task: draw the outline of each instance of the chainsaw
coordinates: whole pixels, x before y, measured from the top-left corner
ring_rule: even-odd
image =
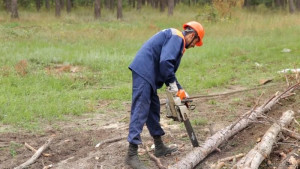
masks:
[[[186,130],[188,134],[193,147],[198,147],[199,145],[195,134],[193,130],[192,126],[188,117],[189,117],[189,114],[190,110],[194,110],[195,109],[195,105],[191,105],[192,100],[186,98],[185,91],[183,90],[182,89],[177,92],[175,96],[173,92],[172,92],[167,89],[167,97],[166,102],[167,118],[171,118],[175,121],[183,122],[185,126]]]

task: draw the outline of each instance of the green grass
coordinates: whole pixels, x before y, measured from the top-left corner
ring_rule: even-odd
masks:
[[[41,124],[64,118],[64,115],[78,115],[88,112],[100,112],[94,108],[100,100],[113,100],[114,104],[110,108],[123,112],[122,101],[130,101],[131,95],[131,73],[127,68],[137,51],[145,41],[158,31],[165,28],[174,27],[180,29],[182,24],[187,21],[196,19],[202,9],[194,8],[188,10],[183,6],[178,6],[173,17],[169,17],[165,14],[161,14],[151,9],[144,8],[142,13],[135,11],[125,11],[123,21],[116,20],[114,13],[104,10],[101,20],[94,20],[91,12],[87,9],[78,9],[68,15],[64,13],[60,19],[55,18],[53,13],[20,11],[20,20],[11,20],[9,15],[4,12],[0,12],[0,111],[0,123],[14,126],[31,130],[37,128]],[[187,50],[182,60],[177,76],[183,87],[192,95],[196,93],[205,93],[205,89],[220,88],[232,85],[239,85],[248,87],[257,85],[261,78],[272,78],[278,81],[283,78],[275,72],[285,68],[300,67],[300,50],[299,46],[300,36],[300,19],[299,14],[291,15],[280,13],[251,13],[244,11],[237,11],[232,14],[232,19],[212,23],[203,17],[198,18],[205,28],[206,33],[203,47]],[[46,68],[53,68],[59,64],[79,66],[81,71],[74,73],[66,72],[59,74],[47,73]],[[26,68],[27,74],[21,77],[17,72],[15,67],[20,60],[26,60],[28,64]],[[282,48],[288,48],[293,51],[289,53],[281,53]],[[255,66],[255,62],[264,65],[259,68]]]

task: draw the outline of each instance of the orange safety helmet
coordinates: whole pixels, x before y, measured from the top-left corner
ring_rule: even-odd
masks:
[[[196,46],[202,46],[203,44],[203,38],[205,33],[204,30],[203,26],[199,23],[195,21],[192,21],[188,22],[183,25],[183,27],[184,31],[187,27],[191,27],[193,29],[197,32],[198,36],[200,39],[200,41],[196,43]]]

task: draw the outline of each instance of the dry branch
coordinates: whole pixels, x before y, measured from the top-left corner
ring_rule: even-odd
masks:
[[[195,95],[190,97],[190,99],[200,98],[213,97],[225,96],[235,94],[249,91],[256,90],[260,89],[265,88],[276,85],[277,84],[273,84],[271,85],[261,86],[248,89],[246,89],[239,90],[228,92],[215,94],[207,95]]]
[[[299,162],[299,150],[300,149],[296,148],[288,154],[286,156],[279,165],[277,169],[296,169],[298,166]],[[297,158],[298,160],[296,160]]]
[[[300,140],[300,134],[286,128],[283,128],[283,133],[289,136],[298,140]]]
[[[154,155],[150,153],[149,147],[145,145],[146,150],[151,159],[156,163],[159,168],[160,169],[167,169],[167,167],[163,166],[159,158],[155,157]]]
[[[104,144],[109,143],[116,142],[126,138],[125,136],[121,137],[115,138],[105,140],[98,143],[95,147],[96,148],[97,148]]]
[[[300,83],[298,83],[295,85],[290,87],[282,93],[279,95],[273,97],[264,104],[261,106],[252,111],[244,113],[244,118],[240,119],[239,119],[232,124],[224,128],[216,133],[212,136],[206,139],[206,140],[200,147],[196,147],[183,158],[175,164],[169,167],[171,169],[189,169],[193,168],[198,164],[208,155],[216,149],[222,143],[246,127],[252,122],[259,116],[268,111],[281,99],[281,96],[285,95],[290,93],[298,87],[299,87]]]
[[[210,98],[219,97],[231,95],[244,92],[255,90],[261,89],[274,86],[279,85],[277,84],[271,84],[273,85],[268,85],[256,87],[248,89],[237,90],[223,93],[212,94],[208,95],[194,95],[190,97],[189,98],[189,99],[206,98]],[[166,104],[166,100],[165,99],[161,99],[160,101],[160,105],[162,105]]]
[[[25,141],[25,147],[26,147],[32,151],[34,152],[38,151],[27,143]],[[52,154],[43,153],[41,154],[46,157],[52,156],[50,155]]]
[[[13,168],[16,169],[21,169],[25,168],[30,165],[34,163],[37,160],[44,150],[46,150],[54,138],[54,137],[51,136],[46,142],[43,146],[41,146],[31,158],[22,164],[17,167]]]
[[[211,166],[210,169],[221,169],[224,165],[225,167],[225,163],[223,162],[218,162],[218,163]]]
[[[244,153],[240,153],[240,154],[228,157],[218,160],[219,162],[223,162],[230,161],[237,158],[243,157],[245,154]]]
[[[282,116],[279,121],[279,124],[275,123],[271,126],[265,134],[260,142],[244,157],[239,161],[238,160],[237,167],[239,169],[243,169],[247,168],[252,169],[257,169],[263,160],[267,157],[268,157],[271,152],[273,144],[276,142],[276,138],[279,133],[282,129],[282,127],[287,126],[293,120],[294,112],[290,110],[285,112],[284,112]]]

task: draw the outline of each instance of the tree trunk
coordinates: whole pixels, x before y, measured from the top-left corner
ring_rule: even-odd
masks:
[[[281,6],[280,1],[281,0],[274,0],[275,7],[278,8]]]
[[[295,7],[294,0],[288,0],[289,2],[289,11],[292,15],[295,11]]]
[[[106,0],[104,1],[105,5],[105,8],[108,9],[110,8],[110,0]]]
[[[151,4],[151,7],[154,8],[155,6],[154,0],[149,0],[149,4]]]
[[[157,9],[159,5],[159,1],[161,0],[153,0],[154,2],[154,7]]]
[[[167,0],[159,0],[160,4],[160,12],[164,12],[165,10],[165,1]]]
[[[55,0],[55,15],[56,17],[60,17],[61,16],[61,12],[59,11],[61,11],[60,6],[60,0]]]
[[[174,4],[174,0],[168,0],[168,16],[172,16],[173,14]]]
[[[11,3],[11,18],[19,18],[18,11],[18,7],[17,0],[12,0]]]
[[[11,1],[9,0],[4,0],[5,6],[5,8],[7,12],[11,12],[11,8],[12,10],[11,5]]]
[[[300,11],[300,0],[297,0],[296,5],[297,11]]]
[[[94,15],[95,19],[97,19],[101,17],[101,9],[100,0],[95,0],[94,5]]]
[[[65,4],[65,0],[60,0],[60,8],[61,10],[64,9]]]
[[[71,0],[67,0],[67,6],[66,4],[67,9],[66,7],[67,11],[67,13],[70,13],[71,11],[72,5],[71,4]]]
[[[206,141],[199,147],[195,148],[182,159],[175,164],[170,167],[169,169],[192,169],[198,164],[208,155],[216,149],[217,149],[219,145],[233,136],[242,130],[255,120],[257,119],[257,116],[259,116],[268,111],[277,103],[278,103],[282,96],[289,94],[294,90],[300,86],[300,82],[295,85],[290,87],[285,91],[281,94],[273,97],[261,106],[244,114],[241,118],[235,121],[235,122],[219,131],[212,136],[206,139]]]
[[[48,12],[50,9],[50,7],[49,0],[46,0],[45,2],[45,6]]]
[[[36,0],[36,8],[39,13],[41,6],[41,0]]]
[[[122,14],[122,0],[118,0],[117,11],[117,19],[122,19],[123,15]]]
[[[137,10],[140,11],[142,6],[142,0],[137,0]]]
[[[110,0],[110,10],[114,10],[114,0]]]
[[[282,9],[285,9],[286,7],[286,0],[280,0],[280,2]]]
[[[243,7],[247,7],[248,8],[249,7],[249,3],[247,2],[250,0],[244,0],[244,2]]]
[[[240,160],[238,161],[237,166],[238,169],[246,169],[244,168],[251,169],[258,169],[258,168],[263,160],[270,155],[272,148],[273,144],[276,142],[276,138],[279,133],[282,129],[282,127],[286,126],[291,123],[294,117],[294,112],[290,110],[289,110],[285,112],[284,112],[282,116],[278,122],[280,124],[275,123],[271,126],[265,134],[260,142],[245,156]]]

